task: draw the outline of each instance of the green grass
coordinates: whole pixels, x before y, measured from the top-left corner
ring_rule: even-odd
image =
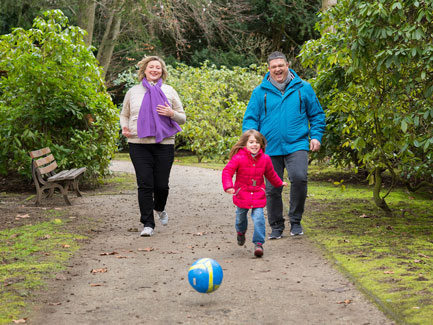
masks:
[[[26,300],[31,296],[35,289],[41,288],[49,275],[52,275],[62,269],[65,263],[75,251],[79,250],[79,240],[85,237],[69,233],[64,230],[64,220],[55,218],[48,221],[32,225],[28,225],[10,229],[4,230],[0,232],[0,313],[0,324],[10,323],[15,319],[20,318],[26,306]],[[56,210],[54,214],[59,214]]]
[[[354,280],[356,284],[374,300],[379,301],[382,308],[401,322],[412,324],[428,324],[433,318],[433,266],[433,220],[432,193],[428,191],[417,193],[408,193],[403,189],[395,189],[387,198],[387,202],[395,214],[391,217],[387,216],[381,210],[376,208],[372,199],[372,190],[370,186],[355,184],[346,184],[346,189],[342,190],[340,186],[333,185],[333,178],[326,181],[309,181],[308,213],[303,217],[303,224],[307,231],[308,237],[321,246],[345,273]],[[323,173],[321,179],[326,179],[326,173]]]

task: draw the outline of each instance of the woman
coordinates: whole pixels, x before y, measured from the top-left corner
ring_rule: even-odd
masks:
[[[138,77],[140,84],[134,86],[126,93],[120,118],[122,133],[128,140],[130,156],[135,170],[138,188],[138,199],[141,216],[140,220],[144,227],[140,236],[152,236],[155,228],[154,209],[162,225],[167,225],[168,217],[165,208],[169,191],[169,177],[174,158],[174,150],[175,134],[181,130],[179,124],[185,123],[186,117],[178,94],[172,87],[164,83],[168,76],[165,62],[157,56],[144,57],[138,64]]]

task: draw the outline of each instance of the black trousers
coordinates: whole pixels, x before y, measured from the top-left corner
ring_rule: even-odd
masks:
[[[134,166],[138,188],[138,199],[140,211],[140,220],[144,227],[148,227],[155,228],[155,224],[153,210],[164,211],[169,191],[169,178],[171,169],[174,159],[174,145],[170,144],[139,144],[129,143],[129,151],[132,162]]]

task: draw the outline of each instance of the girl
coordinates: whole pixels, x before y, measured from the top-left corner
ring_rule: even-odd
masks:
[[[224,191],[229,194],[233,194],[233,203],[237,206],[236,211],[236,220],[237,242],[241,247],[245,242],[245,235],[248,223],[247,216],[248,210],[251,209],[251,215],[254,226],[254,231],[252,241],[255,245],[254,254],[257,258],[263,256],[263,246],[265,239],[265,220],[263,210],[266,204],[264,176],[276,187],[287,186],[287,183],[281,180],[274,170],[270,157],[264,153],[266,141],[263,135],[259,132],[255,130],[248,130],[242,134],[239,140],[230,151],[229,160],[222,173],[222,180]],[[235,173],[236,179],[234,186],[232,180]]]

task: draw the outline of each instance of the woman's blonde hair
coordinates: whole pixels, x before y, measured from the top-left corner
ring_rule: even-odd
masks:
[[[261,133],[256,130],[252,129],[251,129],[244,132],[236,143],[231,149],[229,156],[230,160],[241,148],[245,147],[247,143],[250,136],[253,135],[257,141],[259,143],[262,150],[265,151],[266,143],[266,139]]]
[[[153,61],[157,61],[161,63],[162,73],[161,78],[164,83],[168,77],[168,72],[166,66],[166,65],[163,59],[157,56],[147,56],[142,59],[142,60],[138,62],[138,78],[140,82],[145,78],[145,71],[149,62]]]

